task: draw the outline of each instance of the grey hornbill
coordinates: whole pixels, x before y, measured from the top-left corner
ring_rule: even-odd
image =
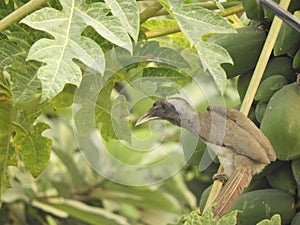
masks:
[[[234,109],[223,106],[212,106],[208,107],[208,111],[197,113],[186,100],[179,98],[169,98],[169,99],[158,101],[154,103],[152,108],[137,121],[136,125],[152,120],[166,120],[176,125],[184,128],[188,130],[196,136],[200,138],[215,152],[224,168],[224,173],[229,179],[218,196],[215,201],[215,205],[213,209],[214,215],[220,217],[227,213],[241,193],[249,184],[253,175],[261,172],[271,161],[275,161],[276,156],[272,146],[269,141],[257,126],[242,113]]]

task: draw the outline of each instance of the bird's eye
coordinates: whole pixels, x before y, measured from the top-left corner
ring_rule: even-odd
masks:
[[[165,103],[161,104],[162,109],[165,109],[169,106]]]

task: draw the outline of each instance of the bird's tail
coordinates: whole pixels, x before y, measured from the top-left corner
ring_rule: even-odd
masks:
[[[222,190],[214,202],[215,204],[213,211],[214,215],[218,217],[221,217],[227,213],[233,205],[237,199],[243,191],[250,183],[252,178],[252,174],[250,170],[241,169],[233,172],[232,176],[230,178],[223,188]]]

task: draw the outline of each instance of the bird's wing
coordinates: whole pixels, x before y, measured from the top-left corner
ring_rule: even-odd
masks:
[[[224,106],[210,106],[209,108],[208,106],[208,111],[214,112],[228,118],[230,120],[246,131],[252,136],[253,136],[260,145],[264,148],[267,155],[270,161],[275,161],[276,159],[276,155],[271,144],[267,138],[259,128],[247,117],[244,114],[237,110]]]
[[[200,128],[199,137],[205,141],[206,143],[210,143],[218,146],[227,148],[237,153],[245,156],[257,162],[268,164],[270,163],[270,160],[266,153],[266,151],[262,145],[245,129],[223,115],[212,111],[208,112],[198,113]]]

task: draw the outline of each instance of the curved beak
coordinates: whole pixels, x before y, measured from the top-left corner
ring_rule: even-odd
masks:
[[[153,120],[157,120],[162,119],[156,114],[158,114],[157,111],[157,107],[152,107],[149,111],[139,118],[135,125],[136,126],[137,126],[143,123]]]

